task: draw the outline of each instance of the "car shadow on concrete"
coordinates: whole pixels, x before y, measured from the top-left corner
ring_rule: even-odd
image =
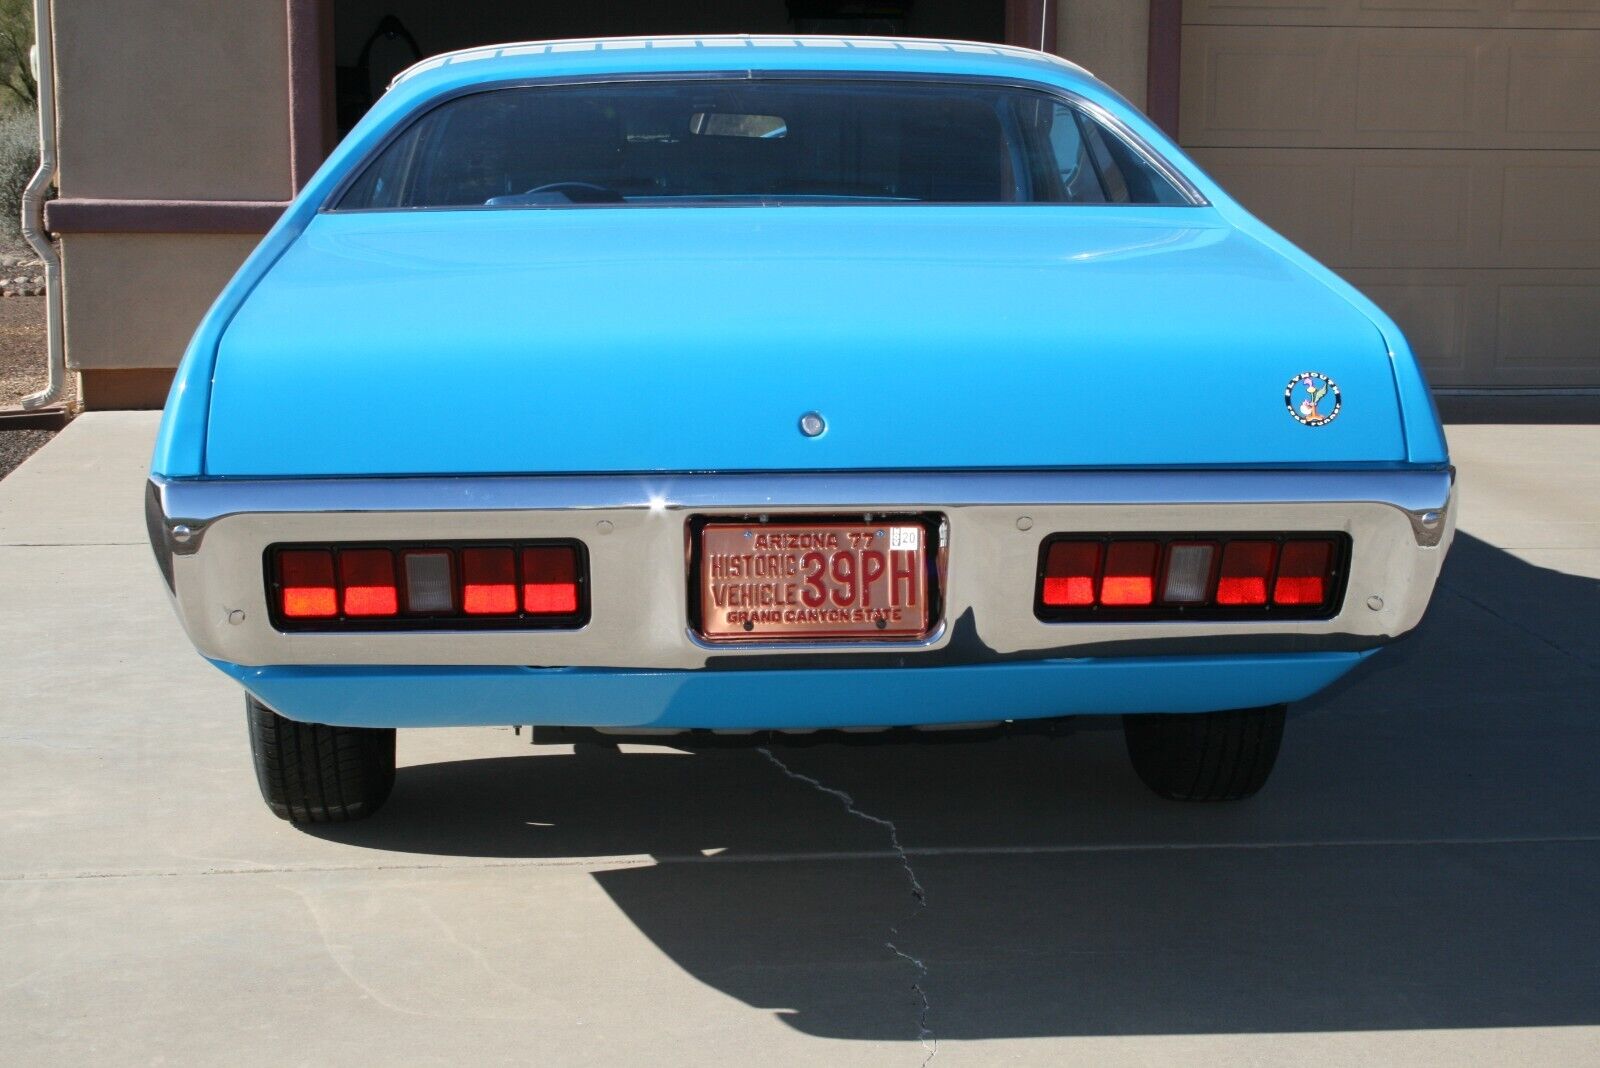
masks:
[[[600,870],[593,877],[647,937],[698,980],[820,1037],[915,1041],[925,992],[928,1029],[941,1038],[1550,1026],[1600,1023],[1600,581],[1532,567],[1469,536],[1459,536],[1430,615],[1417,633],[1292,714],[1277,774],[1258,798],[1234,805],[1180,806],[1148,796],[1129,770],[1115,720],[1084,719],[1075,735],[966,744],[778,750],[787,767],[851,795],[860,811],[892,823],[927,902],[915,901],[885,825],[849,815],[840,799],[787,775],[759,752],[657,752],[474,760],[403,768],[390,806],[372,821],[317,833],[367,849],[504,858],[589,858],[649,853],[657,863]]]

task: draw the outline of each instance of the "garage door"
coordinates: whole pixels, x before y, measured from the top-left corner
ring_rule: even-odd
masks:
[[[1203,166],[1259,216],[1364,290],[1402,325],[1437,386],[1600,387],[1600,0],[1188,0],[1184,7],[1179,139]]]

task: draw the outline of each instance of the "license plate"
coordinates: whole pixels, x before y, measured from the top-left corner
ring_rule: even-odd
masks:
[[[882,523],[711,523],[701,529],[698,551],[700,633],[708,639],[731,641],[911,639],[928,633],[927,531],[921,523],[902,520]]]

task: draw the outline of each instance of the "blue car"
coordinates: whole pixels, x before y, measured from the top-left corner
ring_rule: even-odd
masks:
[[[1400,330],[1369,300],[1249,215],[1139,112],[1089,73],[1045,53],[985,44],[884,38],[718,37],[524,43],[437,56],[407,70],[329,158],[215,302],[182,361],[159,434],[147,499],[151,542],[185,628],[201,654],[243,685],[260,786],[274,813],[299,823],[363,818],[382,805],[393,786],[396,727],[528,724],[536,740],[602,744],[642,739],[682,746],[948,737],[1037,728],[1063,716],[1121,714],[1134,769],[1170,799],[1242,799],[1261,788],[1278,754],[1287,705],[1322,689],[1421,621],[1452,536],[1452,470],[1429,390]]]

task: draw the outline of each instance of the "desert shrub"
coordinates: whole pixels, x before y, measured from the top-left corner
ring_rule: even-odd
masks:
[[[19,110],[0,115],[0,234],[15,239],[20,235],[21,200],[26,186],[37,168],[39,160],[38,127],[36,115],[32,111]]]

